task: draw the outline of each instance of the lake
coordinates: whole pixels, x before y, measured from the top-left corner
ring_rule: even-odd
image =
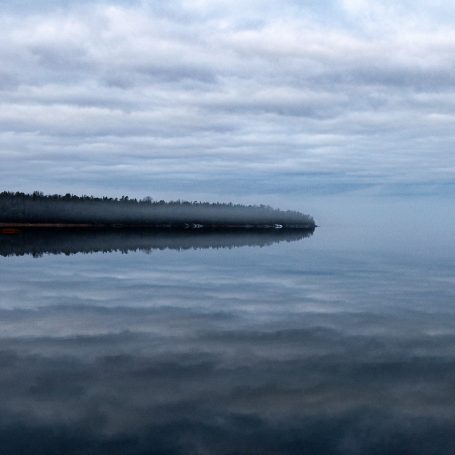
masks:
[[[367,225],[321,226],[309,237],[290,236],[207,237],[202,234],[196,238],[160,237],[148,243],[145,239],[96,239],[80,241],[60,239],[57,246],[30,238],[20,242],[1,236],[5,256],[0,257],[0,445],[2,454],[303,454],[455,454],[455,274],[453,230],[420,229],[371,223]]]

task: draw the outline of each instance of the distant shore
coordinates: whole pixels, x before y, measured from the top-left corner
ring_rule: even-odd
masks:
[[[132,199],[126,196],[118,198],[73,195],[68,193],[64,195],[45,195],[37,191],[30,194],[15,192],[0,192],[0,227],[4,234],[11,233],[15,230],[36,229],[86,229],[148,229],[189,231],[254,230],[314,230],[316,224],[312,216],[293,210],[282,210],[263,205],[247,205],[228,203],[215,203],[195,201],[155,201],[148,197],[143,199]]]

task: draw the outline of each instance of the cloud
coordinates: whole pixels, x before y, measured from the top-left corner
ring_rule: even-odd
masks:
[[[176,187],[185,173],[193,183],[194,193],[234,192],[235,182],[223,190],[210,184],[211,176],[223,176],[233,182],[249,177],[268,181],[282,171],[336,175],[335,180],[350,178],[354,187],[359,184],[359,176],[377,175],[370,184],[443,184],[453,178],[453,169],[445,165],[452,157],[454,93],[453,62],[455,51],[452,26],[421,13],[429,7],[424,1],[411,11],[387,2],[380,5],[365,1],[328,2],[325,9],[313,2],[250,2],[247,8],[233,2],[175,1],[159,7],[152,2],[105,2],[60,4],[42,2],[42,11],[25,7],[18,10],[7,4],[0,23],[3,31],[0,55],[4,64],[1,72],[0,157],[9,163],[0,171],[4,186],[11,189],[41,189],[52,192],[73,178],[67,191],[131,191],[131,180],[146,192],[163,193],[154,181],[165,175]],[[274,191],[286,193],[288,189],[284,180]],[[321,178],[320,184],[330,189],[332,180]],[[256,195],[269,192],[262,184],[256,188]]]

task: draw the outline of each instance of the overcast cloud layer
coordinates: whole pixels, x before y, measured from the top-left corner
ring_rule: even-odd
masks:
[[[7,189],[86,192],[162,196],[169,195],[192,199],[201,195],[225,198],[307,191],[315,193],[354,190],[381,192],[394,187],[409,191],[446,191],[452,187],[455,170],[453,152],[455,117],[455,34],[452,20],[455,10],[448,2],[428,1],[373,2],[368,0],[298,1],[234,1],[183,0],[163,2],[68,1],[2,2],[0,24],[2,35],[0,46],[0,187]]]

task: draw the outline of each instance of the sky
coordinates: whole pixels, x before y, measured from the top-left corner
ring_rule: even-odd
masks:
[[[382,197],[453,197],[455,190],[455,162],[453,150],[455,131],[455,5],[446,1],[298,0],[213,0],[127,1],[15,0],[0,3],[0,62],[0,180],[2,189],[59,193],[127,195],[141,197],[246,201],[292,205],[304,199],[310,207],[328,195],[334,200],[357,196]]]

